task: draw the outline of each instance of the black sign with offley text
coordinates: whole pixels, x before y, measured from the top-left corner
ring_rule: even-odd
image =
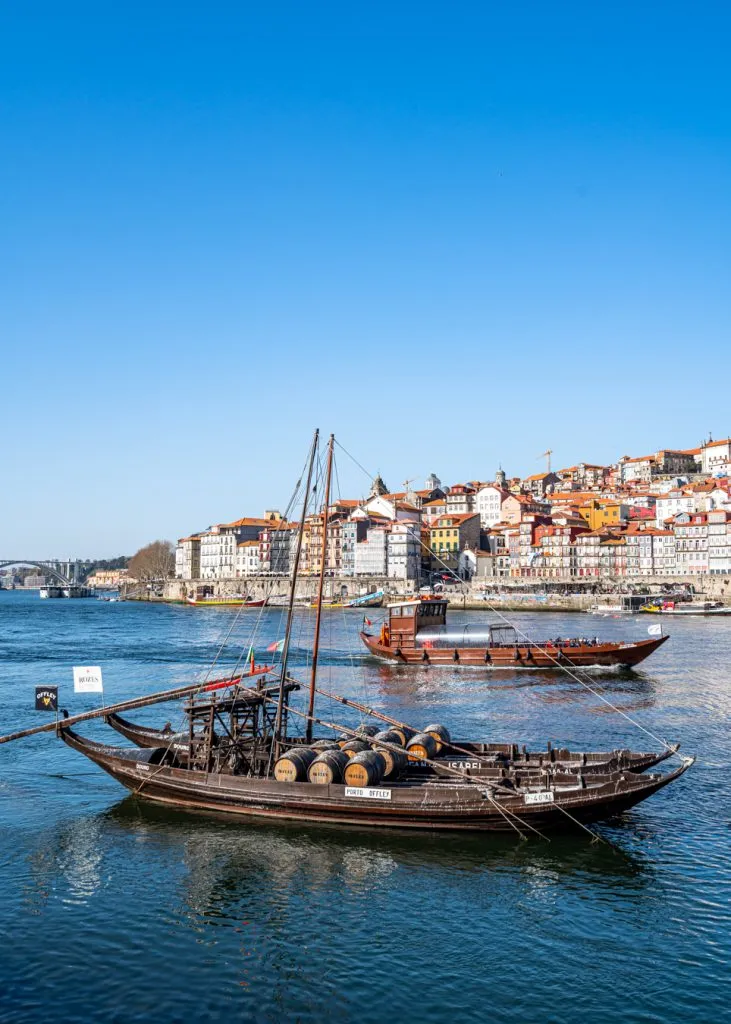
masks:
[[[35,710],[56,712],[58,709],[58,686],[37,686],[35,690]]]

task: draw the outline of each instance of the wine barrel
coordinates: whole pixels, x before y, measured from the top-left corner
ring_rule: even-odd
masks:
[[[307,773],[308,781],[317,784],[336,784],[342,782],[344,769],[350,760],[346,752],[339,749],[322,751],[310,765]]]
[[[316,741],[312,745],[312,749],[318,751],[337,750],[341,748],[338,742],[334,740],[321,739]]]
[[[442,749],[445,744],[449,744],[451,739],[450,734],[446,727],[440,724],[430,724],[425,727],[423,731],[431,736],[435,739],[437,746],[437,754],[441,753]]]
[[[379,730],[378,726],[367,724],[362,724],[355,730],[359,736],[366,736],[371,737],[380,731]]]
[[[394,751],[376,746],[374,749],[378,752],[383,759],[385,767],[383,779],[394,779],[401,775],[407,765],[408,759],[405,751]]]
[[[351,758],[358,754],[370,750],[370,745],[365,740],[358,738],[353,738],[342,744],[341,749]]]
[[[358,754],[349,761],[344,770],[343,777],[346,786],[363,788],[377,785],[383,779],[385,768],[384,758],[378,751],[368,750]]]
[[[431,734],[427,733],[419,733],[408,742],[406,750],[409,760],[414,761],[435,758],[437,754],[437,742]]]
[[[408,743],[416,734],[416,732],[408,727],[393,725],[389,727],[387,731],[397,734],[400,738],[400,744],[405,747]]]
[[[373,738],[398,746],[404,746],[405,742],[403,731],[390,728],[389,729],[380,731],[375,734]]]
[[[315,751],[308,747],[293,747],[277,760],[274,767],[274,776],[276,781],[287,782],[301,782],[307,779],[308,768],[317,756]]]

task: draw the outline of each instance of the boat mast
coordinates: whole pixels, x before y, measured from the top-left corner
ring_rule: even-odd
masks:
[[[282,654],[280,687],[274,728],[275,752],[277,758],[281,752],[281,732],[284,702],[284,689],[285,685],[294,608],[296,587],[308,505],[314,466],[318,446],[319,434],[319,429],[316,428],[311,447],[306,486],[303,502],[301,521],[299,526],[291,582],[286,627]]]
[[[320,637],[323,594],[327,549],[327,534],[329,518],[329,508],[333,458],[334,434],[329,437],[323,518],[320,571],[317,599],[316,621],[315,626],[309,694],[306,731],[306,742],[311,744],[313,735],[313,720],[315,696],[315,687],[317,671]]]

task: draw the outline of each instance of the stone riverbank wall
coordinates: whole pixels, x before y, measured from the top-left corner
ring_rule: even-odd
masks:
[[[731,606],[731,576],[694,576],[690,577],[656,577],[604,579],[591,582],[573,579],[548,581],[511,579],[475,579],[460,586],[447,587],[444,595],[453,607],[469,609],[484,609],[491,606],[505,610],[567,611],[585,611],[598,602],[605,604],[611,603],[613,595],[628,593],[660,594],[673,585],[687,584],[693,587],[697,599],[718,600]],[[286,604],[289,590],[288,577],[262,576],[219,580],[170,580],[165,586],[162,600],[183,602],[203,586],[212,588],[213,597],[245,594],[255,601],[266,597],[274,604]],[[383,589],[389,601],[414,596],[414,585],[403,580],[375,577],[327,577],[324,584],[324,601],[347,600]],[[300,602],[316,598],[318,579],[303,577],[297,582],[296,599]]]

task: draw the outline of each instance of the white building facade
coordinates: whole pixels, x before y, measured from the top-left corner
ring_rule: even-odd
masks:
[[[381,526],[372,526],[367,529],[366,538],[356,543],[355,558],[355,575],[387,576],[388,552],[388,528]]]
[[[421,577],[421,532],[418,524],[403,522],[398,522],[393,524],[387,535],[387,569],[389,578],[416,581]]]
[[[503,500],[508,496],[507,492],[494,484],[486,484],[478,489],[475,494],[474,509],[480,516],[480,524],[482,529],[488,529],[501,521],[501,508]]]

